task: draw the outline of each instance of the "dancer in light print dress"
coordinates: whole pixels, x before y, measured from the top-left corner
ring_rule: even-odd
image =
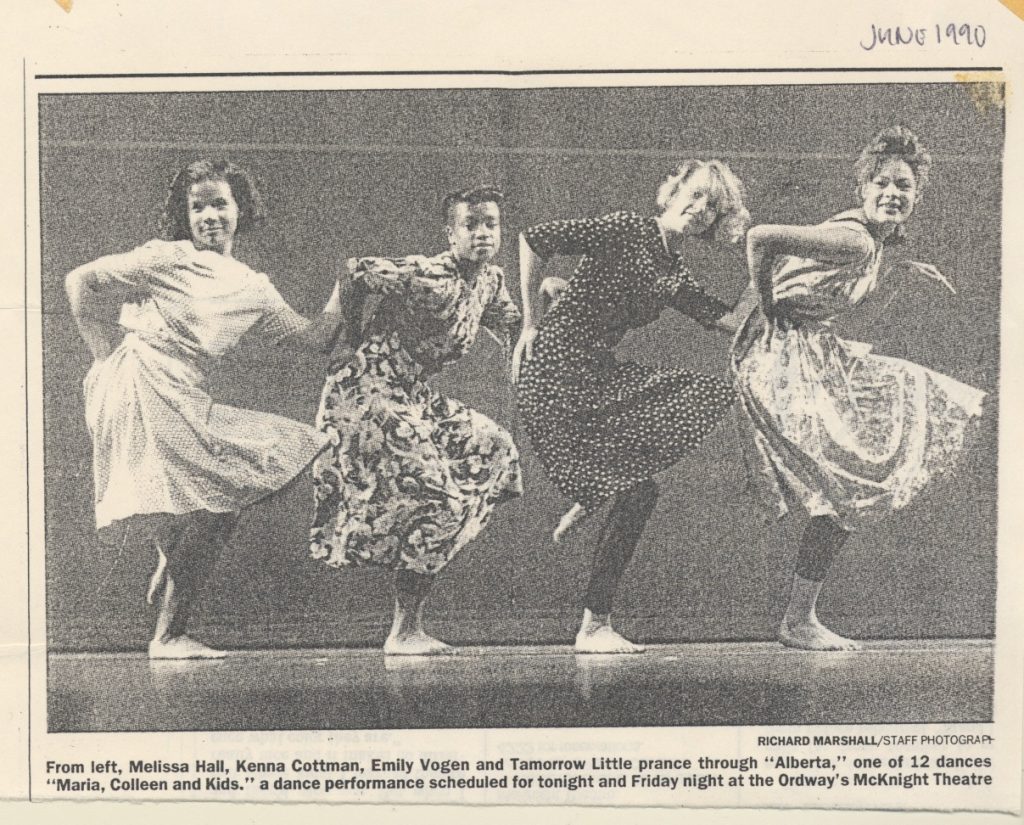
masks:
[[[186,625],[194,604],[243,508],[286,486],[325,448],[329,439],[311,426],[282,417],[213,403],[207,389],[209,370],[248,333],[323,349],[341,319],[337,285],[321,317],[310,322],[288,306],[266,275],[254,271],[234,257],[236,234],[261,223],[265,214],[259,194],[247,172],[228,161],[198,161],[181,170],[172,180],[161,224],[161,237],[124,254],[108,255],[76,269],[67,276],[66,288],[77,327],[95,359],[84,380],[86,420],[92,437],[97,528],[127,525],[127,539],[156,549],[157,567],[150,583],[149,600],[157,603],[157,620],[148,655],[153,659],[218,658],[225,654],[186,635]]]
[[[779,633],[783,645],[814,650],[856,650],[860,645],[825,628],[817,619],[816,606],[822,583],[850,532],[907,504],[935,475],[952,468],[982,407],[983,392],[911,362],[874,354],[868,345],[841,339],[832,328],[833,319],[859,305],[874,289],[883,270],[883,251],[900,241],[928,178],[932,159],[915,135],[904,127],[884,129],[864,149],[855,165],[860,205],[815,226],[762,225],[751,228],[747,240],[751,287],[742,302],[752,310],[736,336],[732,359],[750,468],[764,504],[780,517],[795,503],[812,516],[801,539],[791,595]],[[949,285],[934,266],[907,261],[902,264],[925,276]]]

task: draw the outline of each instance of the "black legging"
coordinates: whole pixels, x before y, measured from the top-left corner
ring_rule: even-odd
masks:
[[[808,581],[823,582],[839,551],[849,536],[849,531],[842,527],[836,519],[830,516],[817,516],[811,518],[802,535],[795,573]]]
[[[161,545],[167,559],[167,570],[175,584],[179,605],[169,630],[172,637],[183,634],[194,604],[238,521],[238,514],[234,512],[220,513],[198,511],[183,516]]]
[[[658,498],[658,488],[654,481],[648,480],[626,492],[618,494],[600,532],[594,563],[584,604],[592,613],[602,615],[611,614],[615,593],[622,576],[634,553],[647,521],[655,506]]]

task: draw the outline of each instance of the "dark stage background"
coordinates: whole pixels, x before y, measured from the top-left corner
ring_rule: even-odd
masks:
[[[90,359],[73,326],[62,288],[65,272],[102,254],[125,250],[150,238],[168,178],[179,166],[198,157],[227,155],[260,174],[273,220],[237,245],[238,257],[270,274],[287,300],[307,314],[319,311],[342,261],[350,255],[432,253],[444,247],[438,204],[445,191],[476,182],[498,182],[508,193],[502,263],[517,291],[516,235],[529,223],[629,209],[652,213],[655,187],[675,163],[689,156],[722,157],[744,179],[755,222],[815,222],[855,204],[851,166],[862,144],[883,126],[905,122],[926,140],[935,158],[932,180],[900,255],[936,264],[958,283],[958,297],[926,282],[895,275],[841,329],[885,354],[910,358],[994,393],[998,389],[1002,112],[979,109],[964,85],[826,86],[373,91],[46,96],[40,100],[48,624],[51,649],[129,649],[145,642],[151,625],[142,597],[154,559],[131,545],[107,547],[94,537],[90,445],[83,418],[81,384]],[[727,422],[697,453],[661,476],[662,496],[620,593],[618,614],[625,630],[647,640],[773,639],[787,590],[801,518],[768,525],[749,496],[733,423]],[[986,637],[994,632],[997,422],[992,402],[977,442],[954,478],[935,484],[908,509],[850,541],[826,587],[820,615],[842,632],[865,638]],[[578,617],[597,523],[560,548],[548,538],[567,502],[546,481],[517,420],[498,347],[483,335],[472,353],[438,380],[440,386],[510,428],[523,452],[528,494],[498,510],[489,529],[440,577],[429,610],[431,628],[454,642],[568,642]],[[306,481],[247,514],[213,577],[194,626],[205,642],[233,646],[380,644],[390,619],[389,575],[379,570],[331,570],[307,558],[304,539],[312,496]],[[214,399],[312,421],[327,359],[250,340],[224,362],[214,377]],[[629,337],[624,356],[725,374],[728,340],[669,310],[658,323]],[[694,247],[693,266],[713,292],[732,300],[744,280],[742,257]]]

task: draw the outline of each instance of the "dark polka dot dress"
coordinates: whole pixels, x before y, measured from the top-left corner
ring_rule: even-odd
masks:
[[[544,259],[558,254],[583,256],[566,291],[540,322],[531,357],[523,366],[516,396],[528,436],[550,479],[564,495],[591,511],[616,494],[627,491],[677,462],[682,456],[696,448],[727,413],[735,397],[730,383],[720,378],[685,369],[659,369],[616,359],[613,350],[628,330],[646,326],[669,306],[708,326],[730,310],[726,304],[706,294],[700,284],[685,270],[679,257],[667,251],[657,220],[624,211],[593,219],[556,221],[535,226],[524,234],[531,248]]]

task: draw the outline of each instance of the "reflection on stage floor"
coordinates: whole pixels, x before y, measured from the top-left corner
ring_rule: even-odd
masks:
[[[277,730],[754,725],[991,721],[993,643],[982,640],[870,642],[862,652],[815,653],[790,650],[773,643],[716,643],[655,645],[639,656],[574,655],[569,647],[470,647],[450,657],[387,657],[374,649],[332,649],[246,650],[215,661],[150,662],[142,653],[51,654],[48,659],[48,726],[51,731]]]

